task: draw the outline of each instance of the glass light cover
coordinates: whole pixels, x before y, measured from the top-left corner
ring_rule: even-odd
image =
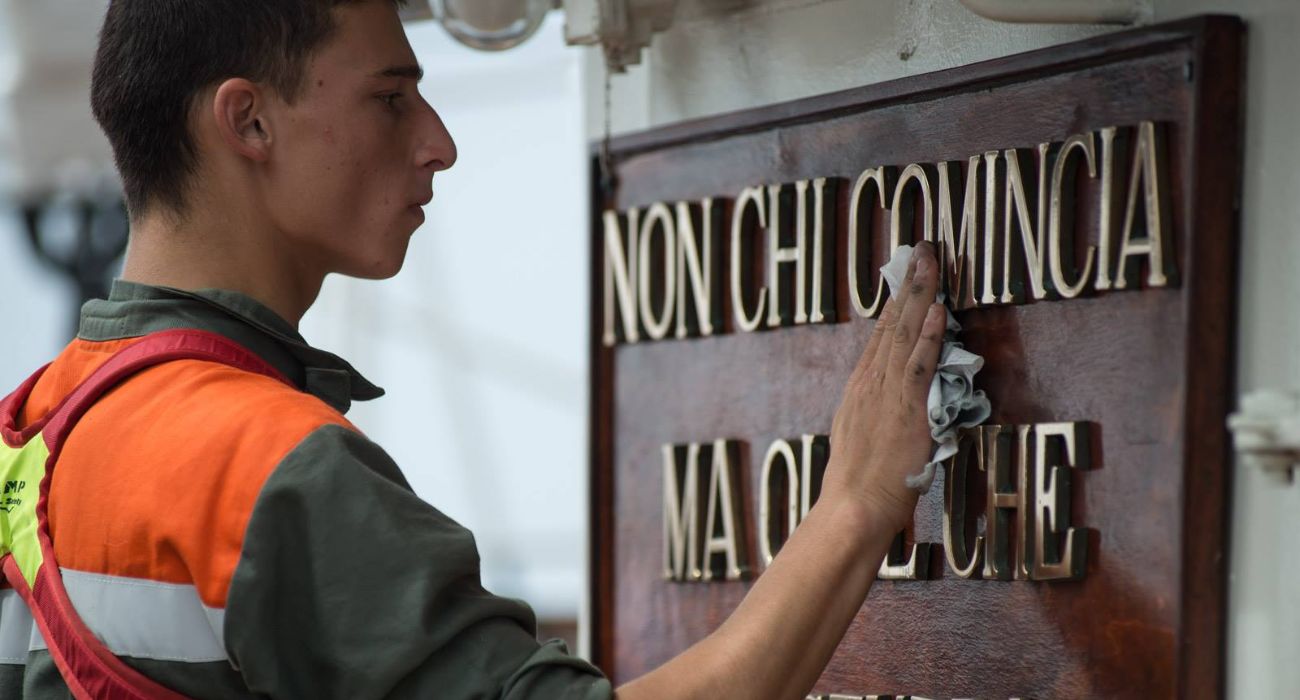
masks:
[[[445,29],[460,42],[473,48],[490,51],[501,51],[517,46],[534,34],[553,5],[553,0],[438,0],[440,10],[438,14]]]

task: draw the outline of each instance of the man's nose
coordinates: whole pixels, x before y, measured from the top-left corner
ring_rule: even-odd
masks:
[[[428,168],[435,172],[449,169],[455,163],[457,156],[457,147],[452,137],[437,112],[426,103],[427,113],[421,126],[419,147],[416,154],[416,162],[419,167]]]

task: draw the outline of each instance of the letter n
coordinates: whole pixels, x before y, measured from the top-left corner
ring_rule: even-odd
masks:
[[[634,344],[639,339],[636,292],[637,288],[637,265],[639,210],[633,207],[627,214],[627,239],[625,243],[619,214],[609,209],[603,213],[604,267],[604,325],[602,341],[605,346],[613,346],[619,340]],[[616,325],[616,317],[621,318],[621,336]]]

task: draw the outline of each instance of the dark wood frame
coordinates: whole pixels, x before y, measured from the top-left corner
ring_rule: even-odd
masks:
[[[615,160],[654,150],[821,120],[892,104],[934,98],[1162,52],[1179,45],[1196,56],[1189,69],[1197,71],[1190,122],[1189,191],[1181,204],[1192,233],[1215,231],[1236,237],[1239,202],[1244,61],[1244,25],[1234,16],[1203,16],[1098,37],[966,66],[745,111],[688,121],[614,139],[609,148]],[[1228,530],[1231,481],[1229,443],[1223,422],[1234,392],[1235,296],[1237,267],[1236,255],[1222,255],[1223,243],[1205,235],[1190,235],[1185,274],[1214,282],[1192,286],[1196,296],[1189,294],[1186,343],[1200,360],[1190,366],[1184,382],[1189,389],[1185,406],[1184,533],[1197,532],[1197,538],[1183,537],[1181,606],[1176,695],[1180,697],[1213,698],[1223,695]],[[599,144],[592,144],[591,278],[590,515],[591,650],[594,662],[612,676],[618,676],[608,652],[613,642],[613,570],[613,499],[614,350],[602,346],[601,212],[606,198],[600,183]]]

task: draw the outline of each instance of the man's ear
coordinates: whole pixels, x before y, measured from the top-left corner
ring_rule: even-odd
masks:
[[[268,106],[266,93],[261,86],[242,78],[232,78],[221,83],[215,91],[212,108],[217,129],[223,141],[237,153],[254,161],[263,162],[269,157],[272,135],[266,110]]]

